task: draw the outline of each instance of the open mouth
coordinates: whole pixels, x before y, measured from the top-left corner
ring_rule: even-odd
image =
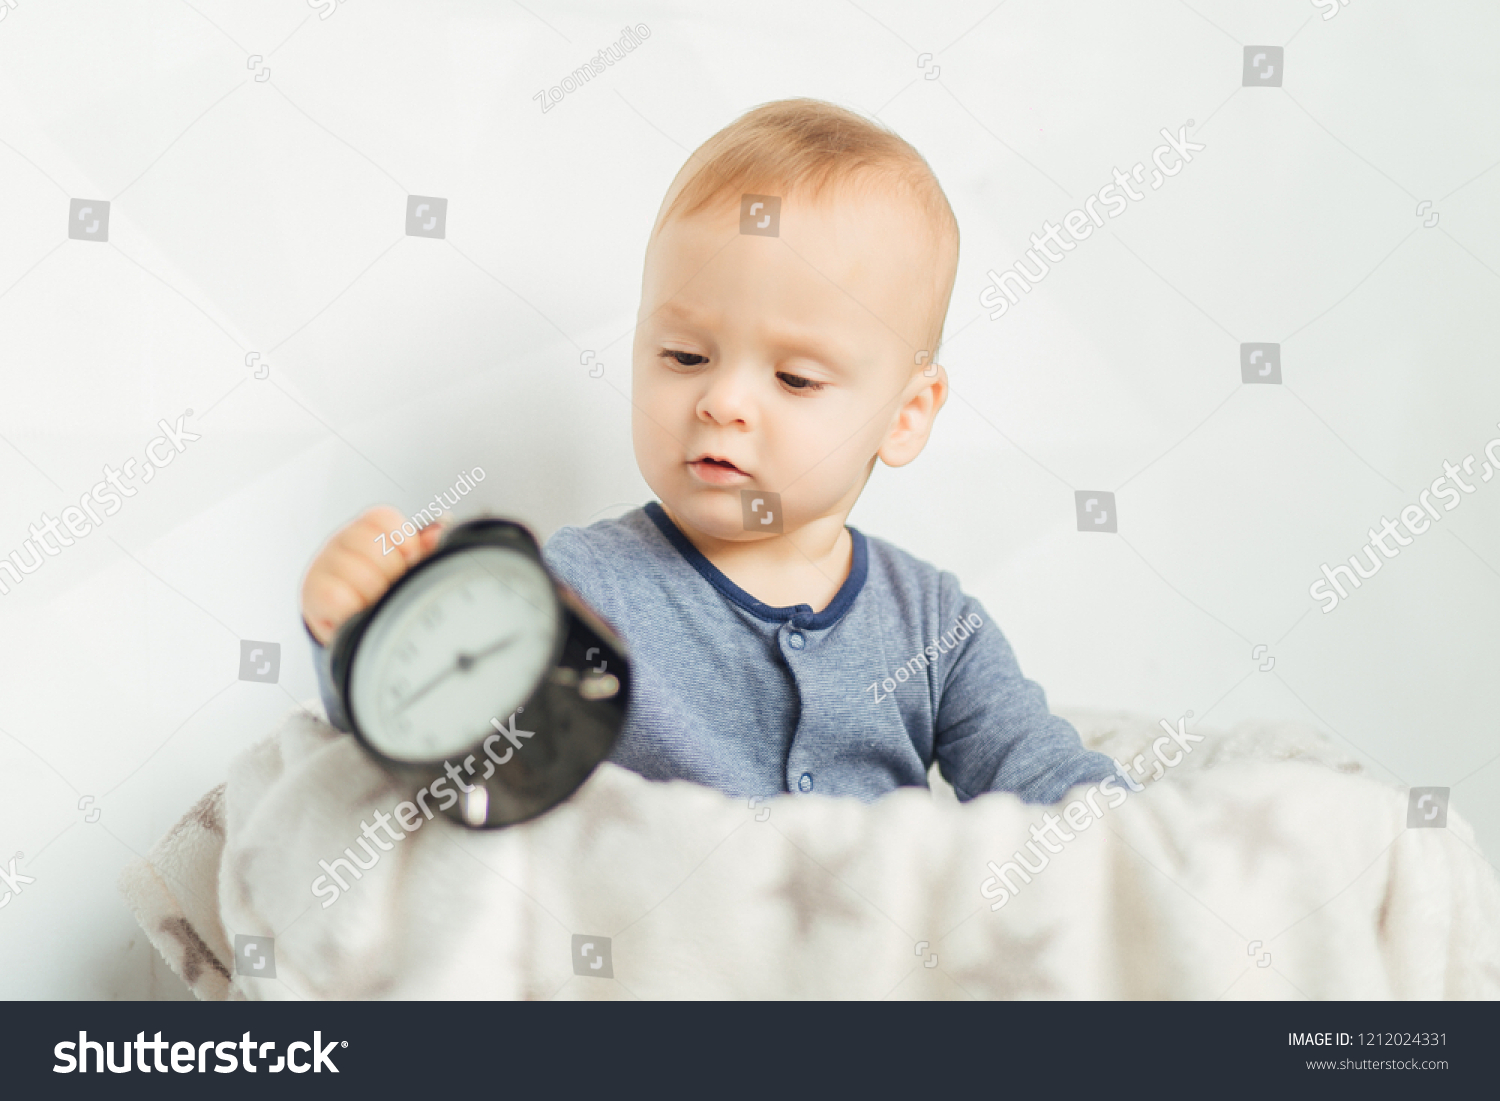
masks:
[[[717,456],[703,455],[689,462],[689,467],[700,479],[713,484],[722,484],[733,481],[748,479],[750,475],[728,460]]]

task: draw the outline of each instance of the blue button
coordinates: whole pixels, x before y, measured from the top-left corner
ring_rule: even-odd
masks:
[[[805,638],[801,633],[793,632],[788,636],[788,645],[794,649],[802,649],[805,644]]]
[[[810,773],[804,772],[798,780],[798,788],[802,793],[812,792],[814,784],[813,779]]]

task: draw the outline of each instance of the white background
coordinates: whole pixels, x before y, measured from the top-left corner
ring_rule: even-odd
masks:
[[[0,857],[35,879],[0,912],[0,996],[180,997],[123,905],[114,883],[292,702],[316,694],[296,604],[301,575],[322,538],[366,506],[387,501],[409,513],[475,465],[490,475],[466,504],[527,520],[543,535],[648,501],[629,442],[629,350],[645,240],[666,185],[691,149],[754,104],[804,94],[877,115],[925,154],[949,194],[963,237],[944,354],[954,390],[926,454],[905,470],[878,469],[851,522],[950,570],[984,603],[1055,705],[1098,705],[1219,727],[1247,717],[1299,719],[1330,733],[1392,784],[1448,786],[1490,855],[1499,851],[1500,484],[1484,484],[1327,616],[1307,593],[1321,563],[1345,560],[1443,470],[1499,435],[1500,13],[1492,4],[1352,1],[1328,21],[1310,1],[1079,2],[659,4],[417,3],[291,0],[13,0],[0,38],[0,556],[157,435],[156,421],[181,415],[203,436],[101,526],[0,598]],[[1077,249],[998,322],[978,305],[987,270],[1012,265],[1040,231],[1191,120],[1203,153]],[[647,42],[546,113],[533,97],[618,38],[626,23],[650,28]],[[1239,342],[1282,342],[1283,386],[1241,384]],[[1079,533],[1074,490],[1118,491],[1119,534]],[[282,644],[279,685],[238,681],[240,638]],[[1284,87],[1241,87],[1244,46],[1285,45]],[[68,240],[69,198],[111,201],[108,243]],[[448,199],[445,240],[404,234],[407,194]]]

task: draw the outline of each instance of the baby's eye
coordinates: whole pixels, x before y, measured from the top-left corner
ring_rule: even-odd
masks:
[[[825,384],[786,372],[778,372],[777,377],[792,390],[813,391],[821,390]]]
[[[698,366],[707,362],[707,357],[692,353],[670,350],[663,350],[660,354],[660,358],[672,358],[679,366],[690,367]],[[685,357],[696,362],[683,362]]]

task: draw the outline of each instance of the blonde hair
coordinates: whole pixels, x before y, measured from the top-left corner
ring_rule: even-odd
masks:
[[[653,243],[664,225],[674,218],[689,218],[719,203],[738,202],[743,194],[803,194],[815,201],[830,189],[848,185],[869,185],[913,204],[931,231],[930,297],[932,302],[924,332],[927,355],[921,362],[935,362],[956,275],[959,238],[958,225],[944,193],[928,163],[916,149],[890,129],[834,104],[807,97],[774,101],[753,108],[710,137],[693,152],[670,184],[649,239]]]

